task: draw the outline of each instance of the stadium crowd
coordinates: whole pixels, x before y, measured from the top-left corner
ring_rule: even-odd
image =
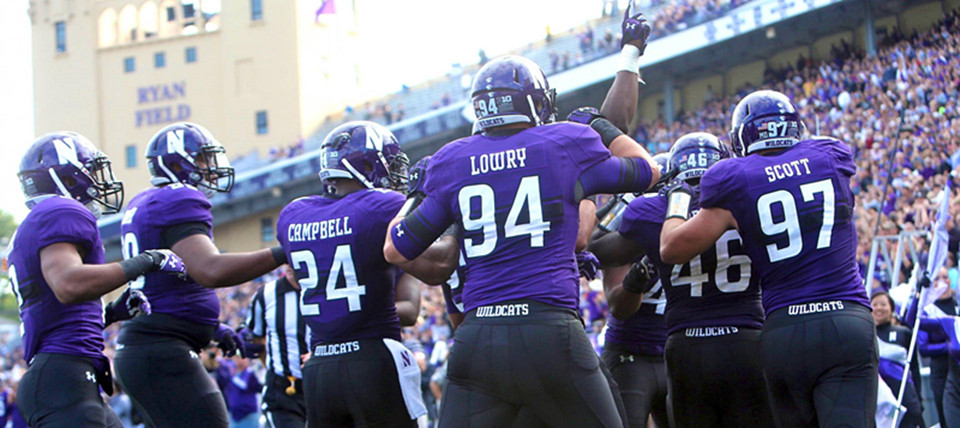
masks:
[[[835,137],[851,145],[859,170],[850,184],[856,196],[856,212],[861,270],[865,276],[873,236],[928,229],[933,219],[931,211],[957,160],[950,157],[957,152],[960,135],[960,112],[957,105],[960,86],[960,18],[955,11],[928,32],[910,35],[892,33],[882,40],[874,58],[847,44],[835,48],[831,60],[819,62],[800,57],[794,66],[766,71],[762,87],[783,92],[792,98],[807,119],[808,131]],[[432,419],[436,417],[436,403],[441,397],[446,355],[453,332],[439,287],[421,286],[422,310],[416,325],[403,329],[404,344],[416,355],[423,375],[422,390]],[[673,140],[689,132],[706,131],[724,137],[729,126],[729,112],[741,97],[757,88],[746,86],[726,97],[710,97],[695,111],[681,112],[673,124],[644,117],[634,136],[654,152],[666,151]],[[653,19],[655,35],[684,29],[738,5],[744,1],[692,0],[670,3]],[[26,425],[17,420],[13,394],[26,365],[12,335],[0,337],[2,380],[0,427],[9,419],[14,427]],[[217,290],[221,304],[221,321],[237,328],[244,323],[257,288],[277,277],[275,273],[239,286]],[[597,351],[601,348],[603,324],[608,315],[602,291],[583,282],[581,311]],[[261,366],[223,357],[215,347],[205,357],[205,365],[213,376],[263,370]],[[613,53],[617,49],[610,33],[596,40],[590,27],[581,34],[581,55]],[[884,268],[890,261],[879,258],[874,289],[879,292],[906,280],[912,263],[907,257],[901,278],[889,279]],[[950,219],[950,277],[954,290],[957,286],[958,276],[956,265],[960,225]],[[127,426],[137,426],[129,399],[120,393],[110,402]],[[388,116],[389,106],[368,107],[367,120],[385,119],[386,123],[403,119],[402,103],[394,117]],[[118,328],[116,324],[104,331],[107,356],[113,358]],[[953,218],[960,214],[960,186],[953,186],[950,205]],[[560,71],[562,56],[554,54],[551,70]],[[925,259],[928,242],[924,239],[915,240]],[[302,142],[277,157],[302,149]],[[890,190],[882,197],[887,182]]]
[[[819,63],[800,57],[794,66],[766,71],[762,87],[783,92],[792,98],[808,120],[808,131],[837,138],[851,144],[859,169],[851,185],[857,200],[857,221],[861,269],[865,276],[873,236],[895,234],[905,230],[927,230],[933,218],[930,212],[956,161],[950,157],[958,151],[957,137],[960,132],[960,113],[957,109],[960,86],[958,34],[960,22],[955,11],[929,31],[908,36],[895,32],[882,40],[873,59],[845,43],[832,49],[833,58]],[[701,108],[691,112],[680,112],[675,123],[667,124],[661,118],[642,121],[634,136],[655,152],[667,151],[672,141],[688,132],[705,131],[726,138],[729,112],[739,99],[757,88],[747,85],[726,97],[706,100]],[[906,280],[912,266],[907,259],[901,278],[894,282],[887,278],[883,268],[887,262],[881,255],[876,273],[880,289],[885,290]],[[950,219],[951,251],[955,257],[960,239],[960,227]],[[951,216],[960,213],[960,188],[952,186]],[[882,195],[888,180],[890,184],[885,201]],[[882,214],[879,232],[875,233],[878,216]],[[917,239],[922,253],[926,240]]]

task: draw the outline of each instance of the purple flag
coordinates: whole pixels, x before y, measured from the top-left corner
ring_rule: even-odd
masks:
[[[323,0],[319,7],[316,11],[315,16],[315,20],[319,20],[320,16],[326,14],[335,14],[336,10],[334,0]]]

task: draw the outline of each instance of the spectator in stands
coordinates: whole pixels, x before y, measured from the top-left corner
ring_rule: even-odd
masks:
[[[259,428],[258,394],[262,386],[253,370],[249,366],[248,360],[238,355],[232,358],[233,363],[230,370],[231,374],[226,390],[228,400],[230,419],[230,428]]]
[[[385,104],[382,109],[383,115],[385,121],[388,125],[393,123],[394,119],[392,110],[390,105],[389,104]]]

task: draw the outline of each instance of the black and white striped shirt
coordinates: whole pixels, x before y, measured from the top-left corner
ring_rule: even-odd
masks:
[[[299,306],[299,293],[284,276],[266,284],[258,290],[251,304],[247,323],[254,336],[266,337],[266,366],[278,376],[302,378],[300,355],[308,352],[307,331]]]

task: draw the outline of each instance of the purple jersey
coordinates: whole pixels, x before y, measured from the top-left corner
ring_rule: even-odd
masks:
[[[723,326],[761,328],[764,318],[758,277],[752,275],[750,259],[746,256],[740,236],[736,230],[729,230],[719,239],[718,243],[683,265],[669,265],[662,262],[660,256],[660,235],[667,207],[666,198],[653,194],[634,199],[626,209],[619,231],[621,235],[640,244],[657,269],[665,289],[666,301],[666,322],[669,334],[688,328]],[[695,212],[699,207],[693,206],[690,211]]]
[[[735,218],[747,252],[763,289],[763,305],[767,313],[789,305],[822,300],[848,300],[869,306],[856,258],[857,236],[853,217],[854,199],[848,183],[856,167],[848,147],[838,140],[820,137],[802,142],[773,155],[753,155],[721,161],[710,168],[701,180],[701,203],[704,208],[722,208],[730,211]]]
[[[212,234],[212,223],[211,204],[202,192],[191,186],[179,183],[147,189],[136,195],[130,202],[124,212],[121,224],[123,258],[130,258],[146,250],[166,248],[163,242],[163,231],[168,228],[188,223],[203,223]],[[218,323],[220,305],[215,291],[202,286],[190,278],[182,280],[172,275],[160,273],[149,273],[132,282],[133,288],[142,290],[149,300],[153,312],[166,314],[196,323],[214,325]],[[190,260],[184,260],[190,269]]]
[[[605,345],[612,345],[633,354],[657,356],[663,355],[665,343],[667,339],[667,325],[665,321],[664,313],[667,302],[664,295],[662,284],[659,280],[651,290],[643,295],[642,302],[638,311],[625,320],[620,320],[612,316],[608,318]]]
[[[29,362],[39,352],[64,354],[103,359],[103,310],[99,299],[70,305],[60,303],[45,280],[41,269],[40,250],[55,243],[71,243],[76,246],[84,264],[104,264],[104,251],[96,221],[90,211],[77,201],[63,197],[51,197],[35,205],[18,228],[11,242],[7,261],[9,278],[20,308],[21,328],[25,360]]]
[[[404,204],[405,198],[399,193],[377,189],[366,189],[351,193],[341,198],[314,196],[297,199],[285,207],[278,217],[277,236],[301,284],[300,306],[305,321],[311,331],[311,348],[319,344],[375,338],[390,338],[400,341],[400,325],[395,304],[395,286],[399,271],[384,259],[383,248],[388,224]]]
[[[448,144],[433,156],[428,168],[425,186],[427,196],[416,211],[390,231],[396,249],[408,259],[414,258],[427,248],[450,224],[457,222],[463,232],[460,240],[465,256],[463,301],[466,312],[484,305],[513,300],[527,299],[578,310],[578,272],[574,251],[579,222],[578,202],[582,196],[603,192],[639,191],[649,186],[651,177],[650,165],[644,160],[612,158],[595,131],[584,125],[562,122],[527,129],[506,135],[475,135]]]

